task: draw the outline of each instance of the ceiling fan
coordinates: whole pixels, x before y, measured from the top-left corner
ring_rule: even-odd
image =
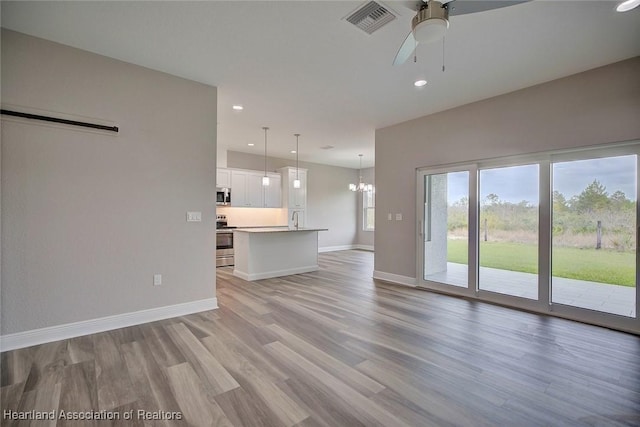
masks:
[[[442,39],[449,26],[449,16],[461,15],[485,11],[510,6],[525,2],[531,0],[487,0],[444,0],[440,1],[434,0],[425,0],[416,2],[409,2],[408,6],[417,11],[417,13],[412,20],[412,29],[409,33],[398,51],[392,65],[401,65],[410,57],[419,43],[428,43]]]

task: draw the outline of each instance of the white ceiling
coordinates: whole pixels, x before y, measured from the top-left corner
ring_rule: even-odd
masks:
[[[375,129],[544,82],[617,61],[640,55],[640,9],[625,13],[614,13],[615,1],[535,1],[491,11],[453,17],[446,38],[446,72],[442,72],[442,44],[418,46],[418,60],[395,68],[391,65],[396,52],[408,32],[414,12],[399,2],[384,1],[399,17],[370,36],[343,20],[363,2],[335,1],[66,2],[2,1],[2,27],[26,33],[218,87],[218,145],[234,150],[262,154],[265,146],[262,126],[269,126],[269,155],[292,159],[296,132],[300,133],[300,160],[358,168],[358,153],[364,153],[363,166],[373,166]],[[419,90],[411,84],[418,77],[425,77],[430,83]],[[244,105],[244,112],[235,112],[230,108],[236,103]],[[326,145],[336,146],[331,150],[319,149]]]

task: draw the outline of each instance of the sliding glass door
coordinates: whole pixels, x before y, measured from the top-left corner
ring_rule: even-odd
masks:
[[[418,286],[599,324],[630,330],[640,330],[637,308],[640,298],[637,286],[638,278],[638,159],[640,144],[634,143],[608,148],[578,150],[560,153],[546,153],[516,158],[494,159],[490,162],[420,170],[417,177]]]
[[[468,288],[468,241],[469,219],[469,171],[463,171],[453,172],[422,175],[423,187],[422,202],[424,207],[421,224],[424,224],[422,232],[422,247],[424,255],[424,266],[422,273],[424,280],[435,282],[447,285]]]
[[[479,289],[509,295],[538,300],[538,221],[539,199],[539,168],[537,164],[482,169],[479,173],[480,210],[478,235],[479,247]]]
[[[553,206],[552,215],[552,285],[551,302],[629,317],[636,317],[636,309],[637,191],[637,155],[607,157],[555,162],[552,167]]]

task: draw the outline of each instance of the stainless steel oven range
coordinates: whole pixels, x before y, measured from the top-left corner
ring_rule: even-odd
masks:
[[[225,215],[217,215],[216,224],[216,267],[235,265],[234,264],[233,232],[234,227],[227,226],[227,220]]]

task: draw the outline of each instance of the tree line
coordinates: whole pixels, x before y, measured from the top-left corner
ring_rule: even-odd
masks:
[[[580,193],[568,199],[558,191],[553,191],[553,227],[554,243],[589,247],[591,236],[595,234],[599,220],[607,248],[622,250],[635,250],[635,227],[636,205],[635,200],[629,199],[625,193],[619,190],[609,194],[605,186],[596,179]],[[517,203],[501,200],[497,194],[491,193],[481,201],[480,212],[480,227],[488,227],[488,233],[503,232],[514,232],[529,233],[534,237],[538,229],[538,206],[526,200]],[[468,198],[464,197],[448,206],[448,230],[467,229]],[[582,235],[586,238],[582,239],[575,238]]]

